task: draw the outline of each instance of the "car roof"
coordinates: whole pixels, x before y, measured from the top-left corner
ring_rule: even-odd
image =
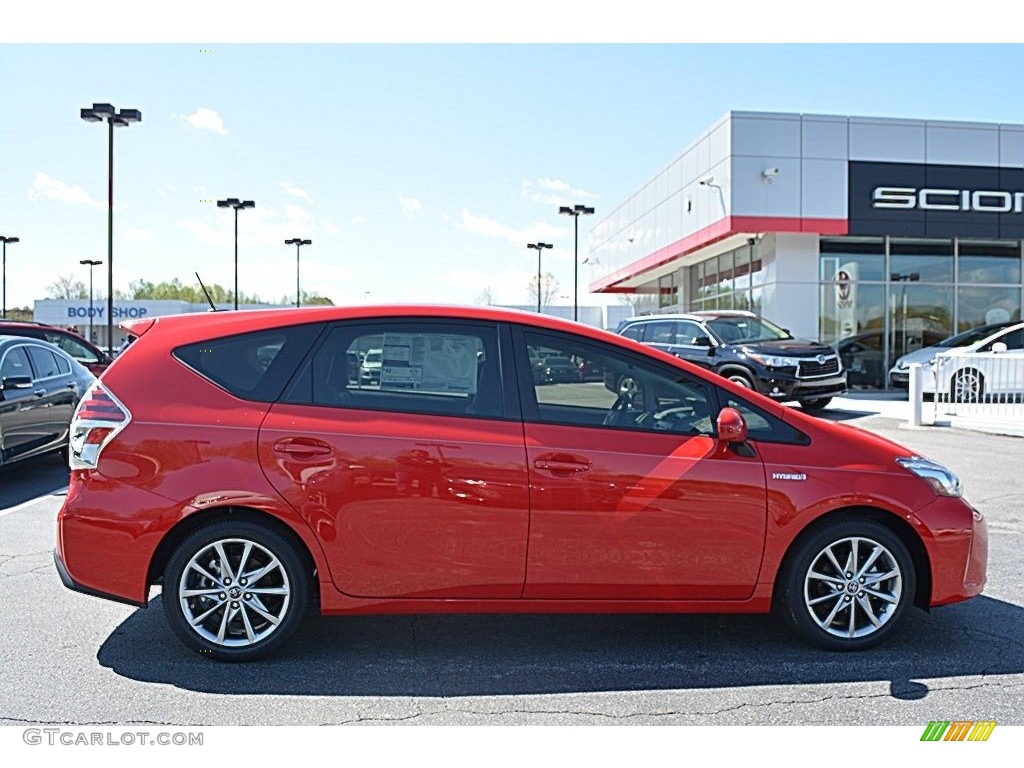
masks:
[[[460,320],[479,320],[525,324],[536,328],[568,332],[597,339],[621,342],[623,338],[600,328],[533,312],[484,306],[421,304],[382,304],[374,305],[324,306],[195,313],[128,320],[120,324],[121,328],[137,336],[143,336],[153,327],[160,327],[163,333],[179,331],[191,337],[198,328],[210,336],[237,334],[280,326],[345,320],[376,319],[409,317]]]
[[[699,321],[721,317],[744,317],[753,318],[758,316],[748,311],[738,310],[700,310],[687,313],[669,313],[638,316],[626,319],[623,324],[629,323],[653,321],[683,319]]]

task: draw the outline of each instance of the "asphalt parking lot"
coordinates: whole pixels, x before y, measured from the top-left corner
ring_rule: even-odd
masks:
[[[738,724],[923,725],[932,720],[995,720],[1002,724],[1024,725],[1024,473],[1024,439],[945,428],[907,429],[881,411],[844,399],[825,416],[868,428],[949,465],[964,478],[967,498],[988,517],[991,535],[989,582],[985,596],[928,613],[916,611],[889,644],[861,654],[832,654],[807,647],[770,616],[502,616],[308,617],[298,636],[276,657],[251,665],[221,665],[186,651],[169,633],[158,600],[144,611],[72,593],[62,586],[52,564],[54,522],[68,474],[55,456],[0,471],[0,657],[0,724],[162,724],[173,725],[405,723],[440,724]]]

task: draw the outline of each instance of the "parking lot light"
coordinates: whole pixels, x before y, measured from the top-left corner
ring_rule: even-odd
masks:
[[[532,243],[527,245],[528,248],[537,250],[538,266],[537,281],[537,312],[541,313],[542,282],[541,269],[541,254],[543,249],[549,249],[554,248],[552,244],[542,242]]]
[[[579,264],[578,253],[578,223],[580,215],[589,215],[594,214],[595,208],[577,204],[572,207],[561,206],[558,213],[573,216],[574,220],[574,267],[573,304],[573,317],[574,321],[578,321],[578,268]]]
[[[89,266],[89,341],[94,343],[93,334],[93,267],[102,264],[102,261],[98,260],[83,259],[78,263]]]
[[[217,201],[217,206],[221,208],[233,208],[235,212],[234,221],[234,309],[237,310],[239,306],[238,295],[238,210],[249,208],[254,208],[255,204],[252,200],[241,201],[237,198],[228,198],[226,199]]]
[[[0,314],[0,318],[6,319],[6,247],[8,243],[15,243],[20,242],[20,238],[16,237],[0,236],[0,241],[3,245],[3,283],[2,314]]]
[[[296,306],[298,309],[301,305],[300,276],[299,270],[300,250],[302,245],[309,245],[313,242],[309,239],[293,238],[284,241],[286,245],[290,245],[294,244],[296,247]]]
[[[141,121],[141,112],[137,109],[122,109],[118,111],[113,105],[105,103],[94,103],[91,108],[81,108],[80,117],[87,122],[99,122],[106,121],[108,125],[108,283],[107,310],[107,350],[109,355],[113,356],[113,302],[114,298],[113,275],[113,140],[115,127],[125,127],[132,123]]]

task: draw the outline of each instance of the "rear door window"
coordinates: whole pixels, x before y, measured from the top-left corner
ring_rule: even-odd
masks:
[[[285,397],[285,402],[374,410],[445,415],[501,418],[506,416],[505,397],[498,347],[498,328],[493,324],[430,322],[415,323],[397,320],[368,323],[345,323],[332,329]],[[350,361],[362,357],[363,364],[355,371]]]
[[[175,357],[198,373],[239,398],[272,403],[277,399],[323,328],[321,323],[277,328],[207,340],[177,348],[173,353]]]

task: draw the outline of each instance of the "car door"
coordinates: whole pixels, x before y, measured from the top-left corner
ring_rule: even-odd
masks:
[[[1019,328],[1004,333],[996,339],[979,349],[978,364],[984,377],[984,392],[994,394],[1017,393],[1024,392],[1024,329]],[[999,352],[993,352],[993,345],[997,343],[1005,344],[1006,350]]]
[[[70,367],[66,361],[60,360],[54,351],[39,344],[29,344],[25,346],[34,372],[34,391],[40,408],[44,409],[46,414],[45,444],[55,445],[65,438],[77,398],[77,387],[71,375]]]
[[[678,357],[705,368],[711,369],[715,363],[714,352],[714,343],[706,331],[697,322],[683,319],[676,323],[676,338],[673,353]]]
[[[98,355],[83,342],[74,338],[69,334],[47,330],[43,332],[46,340],[64,351],[95,375],[100,375],[110,362],[105,356]]]
[[[742,599],[753,593],[761,562],[766,526],[766,495],[763,463],[754,450],[735,451],[716,439],[714,425],[717,414],[716,388],[695,376],[612,346],[551,332],[541,332],[518,327],[515,332],[517,361],[526,361],[537,347],[554,348],[607,370],[602,381],[534,387],[522,363],[519,376],[530,483],[531,516],[525,597],[576,599]],[[626,389],[609,384],[625,378],[636,385]]]
[[[34,375],[25,344],[7,348],[0,360],[0,379],[29,379],[32,383],[17,388],[9,381],[0,394],[0,448],[3,454],[3,462],[8,462],[45,444],[50,429],[48,409],[34,382]]]
[[[272,406],[259,433],[260,464],[277,490],[310,524],[322,543],[336,588],[349,595],[376,598],[519,598],[525,578],[528,519],[527,472],[522,426],[512,384],[510,363],[501,360],[510,343],[499,343],[500,329],[496,323],[390,320],[340,323],[330,330],[282,400]],[[349,373],[349,352],[370,348],[381,350],[380,377],[353,381]]]

